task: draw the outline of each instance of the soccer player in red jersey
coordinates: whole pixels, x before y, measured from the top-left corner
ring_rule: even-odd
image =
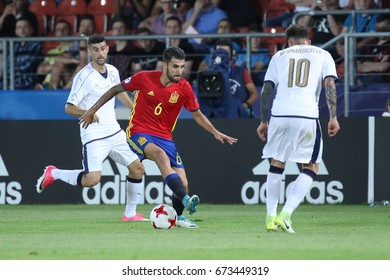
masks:
[[[173,192],[172,199],[172,204],[178,215],[178,227],[197,228],[198,226],[183,215],[184,208],[188,210],[190,215],[196,212],[199,201],[198,195],[188,196],[188,182],[183,164],[172,138],[172,132],[174,128],[182,107],[191,112],[194,119],[200,126],[214,135],[215,139],[222,143],[226,142],[232,145],[237,142],[237,139],[224,134],[218,131],[201,111],[195,95],[189,83],[182,76],[185,64],[185,53],[181,48],[172,46],[164,50],[163,57],[164,64],[162,71],[141,71],[108,90],[80,119],[80,123],[85,129],[95,120],[94,116],[98,109],[115,96],[124,90],[135,92],[134,102],[127,130],[128,141],[141,160],[146,158],[154,161],[158,166],[165,182]]]

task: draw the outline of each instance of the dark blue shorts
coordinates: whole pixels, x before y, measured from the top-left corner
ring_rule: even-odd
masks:
[[[148,134],[138,133],[131,136],[128,140],[130,146],[133,151],[137,154],[141,161],[147,158],[144,153],[145,148],[149,143],[153,143],[165,151],[169,158],[172,167],[184,168],[181,158],[177,150],[175,143],[171,140],[167,140],[160,137],[150,135]]]

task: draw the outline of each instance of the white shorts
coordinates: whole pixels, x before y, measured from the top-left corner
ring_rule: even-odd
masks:
[[[135,153],[131,151],[126,139],[126,135],[124,131],[120,130],[119,132],[111,136],[99,139],[93,140],[83,145],[83,165],[85,173],[96,171],[102,171],[102,165],[104,160],[109,156],[114,161],[123,165],[127,167],[139,157]]]
[[[298,163],[317,163],[321,162],[323,149],[323,145],[321,129],[318,119],[313,119],[298,117],[271,117],[269,124],[268,135],[268,140],[263,150],[263,154],[262,158],[271,158],[283,162],[290,161]]]

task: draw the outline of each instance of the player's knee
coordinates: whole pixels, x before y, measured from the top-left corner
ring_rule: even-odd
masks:
[[[316,175],[319,169],[319,164],[317,163],[310,163],[308,164],[303,164],[302,167],[306,169],[308,169],[312,171],[313,171]]]
[[[101,178],[101,176],[100,174],[96,174],[88,173],[88,174],[84,176],[83,181],[82,180],[83,187],[93,187],[99,183]]]
[[[286,164],[285,162],[277,161],[279,160],[272,159],[271,161],[271,165],[279,168],[284,169]]]
[[[136,161],[131,164],[130,163],[129,170],[129,174],[131,178],[141,179],[144,173],[144,166],[140,161]]]

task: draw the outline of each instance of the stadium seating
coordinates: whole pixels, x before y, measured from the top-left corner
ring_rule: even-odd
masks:
[[[295,10],[295,5],[287,2],[284,0],[268,0],[264,1],[260,0],[258,1],[262,2],[261,7],[263,11],[263,21],[279,16],[285,13],[289,13]]]
[[[78,18],[77,15],[69,14],[59,14],[55,16],[55,20],[54,27],[56,22],[57,23],[58,21],[63,20],[69,22],[72,27],[72,30],[74,34],[77,33],[78,22]]]
[[[271,0],[256,0],[256,5],[255,5],[259,11],[263,12],[262,13],[268,9],[270,4]],[[260,15],[259,12],[258,14]]]
[[[87,12],[87,6],[85,1],[83,0],[64,0],[58,4],[57,9],[57,15],[55,21],[56,22],[59,20],[65,20],[69,22],[72,26],[74,34],[75,33],[77,33],[78,23],[78,17]]]
[[[264,11],[263,18],[263,20],[267,20],[284,14],[286,13],[290,13],[290,11],[288,8],[284,7],[269,7],[268,9]]]
[[[262,37],[262,43],[261,43],[263,47],[268,49],[271,55],[274,55],[278,50],[278,45],[272,41],[272,38],[268,38],[264,37],[263,39]]]
[[[57,12],[57,8],[56,3],[54,0],[36,0],[29,5],[29,10],[34,13],[37,17],[38,23],[38,33],[41,37],[42,36],[46,35],[52,31],[54,27],[53,22],[54,24],[54,18]]]
[[[85,1],[83,0],[64,0],[58,4],[57,9],[57,13],[58,15],[63,14],[67,14],[80,15],[86,13],[87,9],[86,11],[87,6]]]
[[[115,1],[109,0],[91,0],[87,7],[87,9],[88,13],[93,14],[107,14],[111,15],[114,14],[115,10]]]
[[[262,47],[267,48],[270,52],[271,55],[275,54],[278,49],[278,45],[272,40],[275,38],[271,38],[263,37],[261,42],[262,46]],[[238,33],[249,33],[249,27],[240,27],[236,28],[236,30]],[[241,42],[244,47],[246,47],[246,38],[242,38]]]
[[[93,15],[95,19],[97,31],[99,33],[106,33],[108,29],[109,21],[114,13],[115,13],[115,1],[105,0],[91,0],[91,2],[87,5],[87,9],[88,13]]]
[[[282,49],[285,47],[286,43],[285,37],[283,36],[279,37],[267,37],[262,40],[262,43],[266,45],[270,45],[275,44],[277,49],[278,50]],[[262,31],[265,33],[284,33],[285,30],[281,27],[267,27]]]
[[[293,11],[295,9],[295,5],[291,3],[287,2],[285,1],[287,0],[269,0],[268,3],[268,9],[278,9],[284,8],[290,11]],[[263,0],[259,0],[261,1]]]

